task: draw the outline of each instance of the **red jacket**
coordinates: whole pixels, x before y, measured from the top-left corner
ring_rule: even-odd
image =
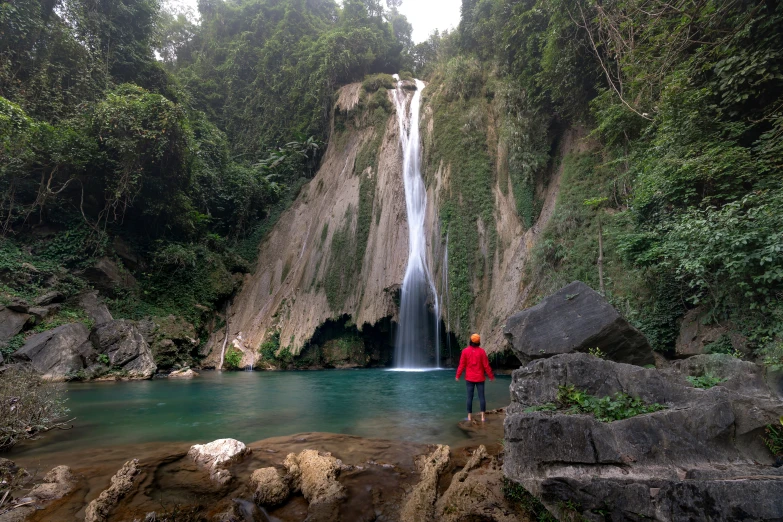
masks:
[[[494,380],[494,376],[490,367],[486,352],[480,347],[467,346],[461,353],[460,361],[456,376],[458,380],[464,370],[466,380],[472,382],[485,382],[485,373],[489,376],[490,380]]]

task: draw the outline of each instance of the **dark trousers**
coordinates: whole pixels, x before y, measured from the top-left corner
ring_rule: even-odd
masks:
[[[467,394],[467,412],[472,414],[472,407],[474,392],[474,387],[478,389],[478,393],[480,405],[480,411],[485,413],[486,409],[486,404],[484,392],[484,388],[485,382],[472,382],[466,380]]]

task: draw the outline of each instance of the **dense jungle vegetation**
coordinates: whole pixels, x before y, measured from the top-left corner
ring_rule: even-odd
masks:
[[[315,171],[328,136],[329,113],[336,87],[374,74],[409,70],[432,83],[423,96],[435,111],[434,133],[424,136],[426,177],[442,159],[452,164],[452,191],[443,197],[442,230],[448,234],[451,301],[462,328],[470,324],[477,279],[492,271],[475,250],[482,226],[490,253],[496,250],[493,186],[513,194],[521,222],[534,228],[545,189],[555,171],[562,171],[560,194],[553,217],[542,233],[528,264],[529,304],[575,278],[598,288],[663,351],[672,349],[682,315],[698,307],[699,320],[742,335],[746,342],[723,336],[713,350],[749,352],[783,368],[783,3],[770,0],[463,0],[460,27],[413,45],[410,24],[397,12],[398,0],[269,0],[199,0],[199,19],[163,10],[158,0],[21,0],[0,3],[0,273],[3,299],[29,297],[53,286],[72,296],[82,288],[96,259],[108,258],[135,276],[137,284],[113,290],[112,308],[121,317],[176,313],[199,325],[235,291],[235,274],[250,270],[260,239]],[[556,162],[566,129],[579,129],[589,146]],[[507,166],[498,169],[497,140],[508,150]],[[603,260],[601,277],[598,270],[599,244]]]
[[[166,11],[159,0],[21,0],[0,3],[0,273],[2,300],[28,299],[53,288],[70,297],[102,278],[93,268],[100,259],[118,283],[100,289],[111,297],[112,312],[119,317],[178,314],[200,327],[235,290],[236,274],[248,271],[256,257],[259,240],[316,170],[327,138],[328,119],[336,87],[375,72],[397,72],[409,54],[411,26],[391,2],[389,9],[376,0],[280,0],[200,0],[197,14]],[[72,321],[79,313],[66,307],[65,312]]]
[[[453,33],[435,36],[417,47],[418,56],[436,56],[416,69],[431,71],[430,95],[436,113],[430,166],[442,159],[451,160],[456,185],[440,213],[449,233],[451,290],[461,322],[469,323],[473,288],[468,274],[491,270],[470,253],[478,240],[476,218],[490,224],[496,179],[497,154],[484,132],[494,124],[508,150],[508,180],[500,179],[500,190],[512,189],[521,221],[531,228],[542,207],[542,189],[559,167],[563,170],[556,211],[535,248],[527,270],[530,304],[576,278],[602,289],[617,307],[646,333],[657,350],[673,350],[680,317],[698,306],[699,320],[742,335],[740,343],[723,336],[711,347],[716,351],[754,352],[771,365],[783,368],[783,162],[783,4],[774,1],[742,0],[463,0],[461,24]],[[568,154],[561,165],[552,164],[566,128],[586,129],[590,152]],[[603,277],[598,271],[599,235],[603,253]],[[489,246],[494,250],[494,231],[489,227]]]

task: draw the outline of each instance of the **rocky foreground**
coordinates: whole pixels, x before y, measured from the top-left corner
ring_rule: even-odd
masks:
[[[232,439],[223,439],[174,451],[170,448],[149,452],[140,458],[128,460],[109,474],[109,459],[86,458],[84,468],[58,466],[46,475],[40,483],[0,510],[0,521],[41,520],[130,521],[134,520],[279,521],[367,521],[494,520],[506,522],[528,519],[524,508],[504,495],[503,456],[501,445],[484,445],[455,448],[366,439],[348,436],[312,433],[264,440],[248,445]],[[498,437],[502,424],[502,414],[494,413],[488,422]],[[12,462],[0,462],[6,477],[15,474]],[[480,425],[464,429],[483,429]]]

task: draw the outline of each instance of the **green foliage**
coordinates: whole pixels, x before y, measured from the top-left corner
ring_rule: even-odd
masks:
[[[227,349],[224,355],[224,367],[230,370],[238,370],[242,359],[242,352],[232,347],[232,348]]]
[[[367,93],[372,94],[379,90],[388,89],[393,89],[396,83],[391,75],[380,73],[366,76],[362,83],[362,89]]]
[[[590,348],[588,351],[589,354],[595,357],[600,358],[602,359],[606,357],[606,353],[603,352],[600,348],[601,347],[593,347],[595,348]]]
[[[105,365],[109,365],[110,361],[108,355],[104,354],[99,354],[97,358],[98,362]]]
[[[688,376],[687,379],[690,384],[696,388],[707,389],[711,388],[719,384],[725,380],[714,376],[708,373],[701,376]]]
[[[14,336],[5,343],[0,345],[0,352],[3,356],[6,359],[25,344],[26,340],[25,335],[21,333]]]
[[[522,485],[511,480],[504,476],[503,479],[502,489],[504,497],[513,504],[519,505],[530,517],[538,522],[555,522],[557,519],[552,515],[548,511],[537,497],[528,492]]]
[[[558,408],[566,409],[566,413],[577,414],[581,413],[593,415],[598,420],[602,422],[609,422],[626,419],[639,415],[659,411],[666,407],[659,404],[645,405],[641,399],[618,392],[613,395],[599,398],[588,394],[583,391],[577,389],[572,385],[567,386],[559,386],[557,397]]]
[[[280,347],[280,331],[274,331],[267,334],[266,339],[259,347],[259,353],[265,361],[275,361],[277,358],[277,353]]]
[[[763,437],[765,444],[767,447],[775,457],[783,457],[783,427],[776,427],[770,424],[765,427],[765,432],[768,437]],[[780,417],[780,425],[783,426],[783,417]]]

